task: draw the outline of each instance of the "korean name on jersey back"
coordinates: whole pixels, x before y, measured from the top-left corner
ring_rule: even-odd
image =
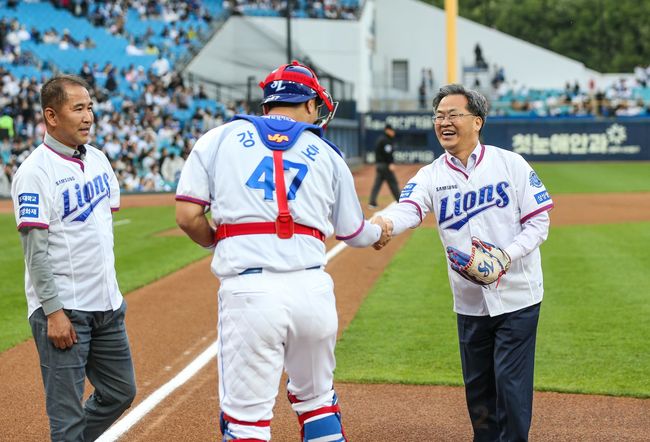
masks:
[[[62,191],[63,209],[62,220],[74,215],[71,221],[79,221],[84,222],[90,215],[98,204],[105,198],[110,196],[110,192],[109,177],[107,173],[104,173],[95,177],[81,186],[77,183],[74,184],[74,190],[69,187]]]
[[[445,229],[460,230],[470,219],[484,211],[494,207],[503,208],[509,204],[510,200],[506,189],[510,186],[508,182],[502,181],[495,185],[491,184],[482,187],[477,191],[455,192],[450,201],[450,195],[445,196],[440,199],[440,204],[438,214],[438,225]]]

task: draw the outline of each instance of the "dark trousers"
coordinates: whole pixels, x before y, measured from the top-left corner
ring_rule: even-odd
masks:
[[[40,307],[29,319],[39,356],[46,398],[46,408],[50,423],[51,441],[94,441],[129,407],[135,397],[136,387],[132,361],[128,339],[124,322],[126,303],[116,311],[98,312],[88,312],[76,310],[65,310],[76,331],[78,342],[68,349],[62,350],[55,347],[47,336],[47,318]],[[86,375],[95,390],[82,406],[82,402]]]
[[[534,358],[535,352],[536,333],[540,308],[540,303],[526,308],[494,317],[457,315],[458,330],[462,368],[468,409],[474,432],[474,441],[489,442],[497,441],[506,442],[527,441],[532,415]]]
[[[377,196],[384,181],[388,183],[391,192],[395,200],[399,201],[400,192],[395,175],[389,168],[389,164],[385,163],[376,163],[376,175],[369,200],[369,204],[373,205],[377,205]]]

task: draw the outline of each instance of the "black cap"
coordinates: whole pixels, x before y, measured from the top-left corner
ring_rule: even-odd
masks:
[[[393,126],[391,124],[387,123],[385,123],[385,125],[384,129],[389,129],[393,130]]]

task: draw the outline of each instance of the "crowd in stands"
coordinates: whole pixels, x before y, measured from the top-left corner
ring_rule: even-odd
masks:
[[[361,0],[298,0],[293,2],[292,9],[292,17],[301,18],[314,18],[335,19],[354,20],[358,18]],[[288,4],[288,0],[223,0],[223,10],[231,14],[239,15],[286,16]]]
[[[637,80],[622,77],[610,84],[603,86],[598,86],[595,80],[590,80],[587,85],[580,85],[577,81],[573,83],[567,82],[564,89],[531,89],[514,79],[510,81],[503,80],[493,91],[494,98],[491,104],[491,114],[499,116],[536,117],[621,117],[650,116],[650,88]]]
[[[481,46],[477,43],[474,50],[475,58],[473,68],[490,73],[490,88],[483,87],[477,77],[470,86],[483,92],[491,99],[490,114],[495,116],[522,117],[619,117],[650,116],[650,67],[636,66],[634,74],[623,77],[606,85],[599,85],[592,79],[586,84],[581,85],[577,82],[566,82],[564,89],[532,89],[515,79],[507,80],[504,66],[493,65],[491,69],[482,54]]]
[[[174,188],[186,157],[197,138],[204,132],[221,124],[237,112],[248,111],[240,104],[222,105],[208,99],[203,89],[187,87],[180,76],[163,54],[165,47],[177,44],[179,37],[192,39],[192,27],[177,27],[175,20],[192,15],[202,20],[210,20],[209,15],[199,1],[130,1],[128,7],[135,8],[142,17],[156,17],[165,23],[156,41],[155,49],[158,56],[149,67],[133,64],[119,69],[109,60],[103,64],[83,62],[77,74],[89,83],[94,101],[95,122],[91,144],[102,149],[110,160],[125,191],[168,191]],[[67,50],[59,44],[69,32],[57,32],[55,28],[28,31],[17,19],[4,17],[0,21],[0,44],[16,57],[0,63],[0,196],[7,196],[11,180],[16,170],[34,148],[41,143],[45,130],[39,103],[40,86],[53,74],[48,69],[37,75],[14,75],[21,42],[37,40],[38,44],[58,44],[60,50]],[[115,1],[94,2],[78,1],[52,1],[58,8],[67,8],[74,14],[92,21],[103,20],[105,25],[127,11],[127,2]],[[77,48],[85,43],[65,37],[69,45]],[[143,42],[148,36],[138,36]]]
[[[249,110],[241,103],[232,103],[222,109],[215,110],[193,106],[194,101],[207,99],[201,89],[193,89],[184,85],[182,78],[173,72],[164,77],[158,77],[151,69],[143,73],[146,86],[143,93],[134,99],[125,96],[117,108],[104,88],[98,87],[93,90],[95,121],[91,144],[103,150],[111,162],[124,191],[169,191],[174,189],[184,162],[194,143],[202,133],[221,124],[236,113],[245,113]],[[7,196],[7,186],[19,166],[33,149],[41,143],[45,130],[39,103],[39,88],[46,78],[18,79],[4,68],[0,68],[2,91],[0,95],[0,108],[2,112],[0,119],[0,162],[4,177],[0,177],[0,196]],[[94,72],[86,64],[78,74],[93,84],[97,84],[100,77],[106,74],[101,70]],[[186,121],[174,116],[176,110],[196,109]],[[130,75],[128,71],[117,75]]]
[[[68,8],[74,15],[110,28],[130,39],[127,50],[136,53],[141,49],[146,55],[155,55],[155,61],[145,67],[136,62],[120,68],[108,59],[102,63],[79,60],[80,68],[75,72],[90,84],[94,100],[95,124],[91,144],[102,149],[110,160],[125,191],[170,191],[175,187],[181,168],[195,141],[202,133],[227,121],[236,113],[245,113],[249,111],[243,103],[220,104],[208,97],[203,89],[187,86],[166,55],[168,48],[194,38],[195,28],[176,24],[184,17],[192,17],[196,20],[209,21],[211,16],[201,1],[117,1],[51,0],[60,8]],[[40,87],[53,73],[46,69],[37,69],[35,74],[17,74],[17,68],[34,62],[20,47],[23,42],[36,40],[39,44],[56,45],[63,52],[62,40],[71,48],[90,48],[96,43],[90,39],[74,39],[64,26],[27,27],[16,18],[4,17],[0,19],[0,183],[0,197],[7,197],[13,174],[33,149],[41,143],[45,130],[39,103]],[[625,116],[650,115],[650,67],[639,66],[628,79],[621,79],[601,89],[592,81],[587,86],[569,82],[560,90],[533,90],[514,80],[508,79],[503,68],[494,67],[491,88],[491,115],[518,116]],[[120,23],[120,17],[126,17],[134,8],[143,20],[157,19],[157,32],[148,27],[140,34],[129,33]],[[358,13],[359,2],[309,1],[296,1],[308,11],[326,10],[331,5]],[[246,6],[267,7],[279,10],[286,6],[286,1],[261,0],[257,1],[224,1],[224,7],[235,11]],[[421,106],[426,107],[426,98],[435,91],[432,69],[423,69],[419,91]],[[479,53],[478,60],[487,66],[487,62]]]
[[[56,8],[69,10],[71,14],[129,40],[125,55],[157,55],[156,60],[148,68],[134,63],[118,69],[109,59],[104,64],[79,60],[81,66],[77,74],[86,80],[91,87],[94,100],[95,123],[92,144],[102,149],[110,160],[124,191],[168,191],[174,188],[185,159],[197,138],[206,131],[221,124],[237,113],[247,113],[248,109],[242,102],[223,105],[209,99],[202,88],[194,89],[186,86],[165,55],[168,48],[176,47],[194,39],[198,31],[191,25],[182,27],[177,23],[188,18],[208,22],[213,18],[201,1],[149,0],[119,1],[49,0]],[[25,60],[24,64],[33,63],[40,75],[14,75],[15,67],[21,63],[21,43],[28,41],[36,44],[53,45],[59,50],[95,48],[97,44],[90,36],[80,39],[74,38],[64,26],[31,27],[29,31],[19,18],[0,18],[0,46],[3,52],[0,62],[0,196],[7,196],[12,176],[32,150],[41,143],[45,130],[39,103],[40,87],[53,73],[32,60]],[[299,1],[310,15],[331,18],[351,18],[358,7],[357,1],[342,5],[338,1]],[[130,33],[126,25],[129,13],[134,9],[141,20],[162,20],[164,26],[155,33],[150,26],[142,33]],[[234,11],[248,3],[256,7],[286,8],[286,2],[261,1],[257,2],[238,1],[227,5]],[[6,8],[16,8],[18,2],[7,1]]]
[[[123,34],[125,30],[124,24],[127,20],[126,15],[129,8],[134,9],[142,20],[162,20],[167,23],[183,21],[193,18],[202,19],[208,22],[212,20],[212,15],[202,2],[198,0],[183,1],[175,0],[105,0],[101,1],[85,0],[49,0],[54,6],[67,9],[76,16],[87,17],[96,27],[109,28],[113,34]]]

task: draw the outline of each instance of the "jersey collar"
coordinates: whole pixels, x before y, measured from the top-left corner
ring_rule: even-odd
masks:
[[[479,142],[473,151],[468,158],[467,167],[463,166],[462,162],[457,158],[445,151],[445,162],[447,166],[456,171],[464,175],[467,180],[471,172],[480,164],[483,159],[485,152],[485,146]]]
[[[278,120],[293,121],[297,121],[292,118],[281,114],[266,114],[268,115],[263,115],[262,118],[274,119]]]
[[[44,138],[43,144],[49,149],[62,158],[66,160],[71,161],[77,163],[84,171],[84,163],[79,159],[71,157],[76,153],[76,149],[69,147],[57,140],[48,133],[46,131]]]

